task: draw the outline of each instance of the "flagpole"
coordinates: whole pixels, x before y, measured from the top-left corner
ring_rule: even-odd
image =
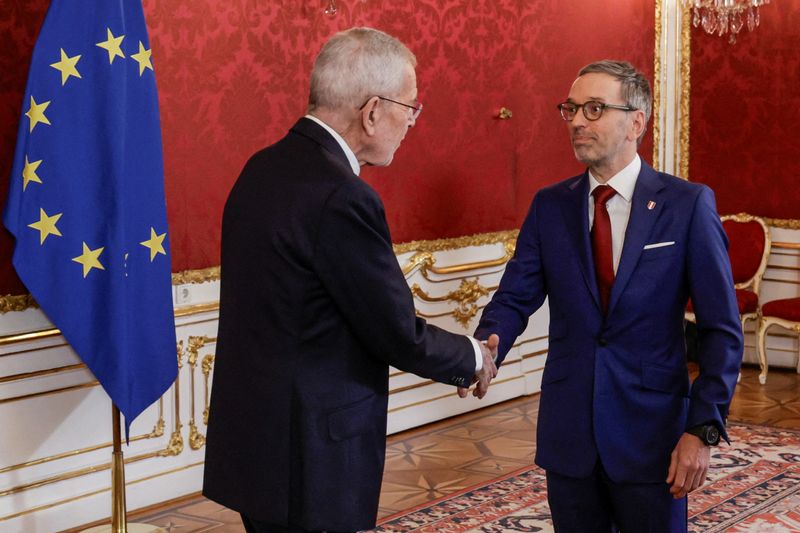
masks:
[[[120,412],[117,406],[112,403],[112,439],[113,447],[112,452],[111,475],[112,509],[110,526],[104,525],[86,529],[81,533],[166,533],[163,529],[157,526],[141,523],[127,523],[126,499],[124,465],[124,457],[121,444],[121,427]]]
[[[113,438],[112,465],[112,533],[127,533],[126,501],[125,496],[124,458],[121,446],[121,431],[120,412],[117,406],[112,403],[112,416],[113,420],[112,424]]]

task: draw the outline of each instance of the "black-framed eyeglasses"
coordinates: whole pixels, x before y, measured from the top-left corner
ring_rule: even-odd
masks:
[[[384,100],[389,102],[394,103],[413,110],[412,115],[412,119],[416,120],[419,116],[423,108],[423,103],[418,102],[416,106],[404,103],[381,96],[376,95],[380,100]],[[366,106],[369,101],[369,99],[358,109],[361,110]]]
[[[582,104],[576,104],[572,102],[564,102],[557,105],[563,120],[567,121],[571,121],[576,115],[578,108],[582,108],[583,116],[590,121],[595,121],[601,118],[605,109],[608,108],[622,110],[628,112],[637,110],[637,108],[627,105],[623,105],[609,104],[593,100],[590,100]]]

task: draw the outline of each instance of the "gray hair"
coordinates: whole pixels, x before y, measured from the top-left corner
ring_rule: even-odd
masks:
[[[588,64],[580,70],[578,77],[591,73],[600,73],[610,75],[621,83],[622,89],[622,96],[627,105],[643,111],[645,115],[645,128],[638,140],[639,143],[644,135],[652,110],[652,95],[649,82],[645,76],[634,68],[628,61],[603,60]]]
[[[323,46],[315,61],[312,71],[308,110],[310,112],[319,107],[334,109],[359,108],[372,96],[394,96],[402,90],[404,70],[410,65],[415,68],[417,62],[415,56],[405,45],[395,38],[381,31],[365,27],[359,27],[337,33]]]

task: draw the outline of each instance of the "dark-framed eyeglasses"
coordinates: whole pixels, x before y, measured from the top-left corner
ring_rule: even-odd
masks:
[[[412,119],[416,120],[419,116],[423,108],[423,103],[418,102],[416,106],[408,104],[403,103],[392,99],[381,96],[376,95],[380,100],[384,100],[389,102],[394,103],[413,110],[412,115]],[[369,101],[369,99],[358,109],[361,110],[366,106]]]
[[[557,105],[563,120],[570,121],[574,118],[577,112],[578,108],[582,108],[583,116],[590,121],[595,121],[601,118],[605,109],[608,108],[622,110],[628,112],[637,110],[637,108],[627,105],[623,105],[609,104],[593,100],[590,100],[582,104],[578,104],[571,102],[564,102]]]

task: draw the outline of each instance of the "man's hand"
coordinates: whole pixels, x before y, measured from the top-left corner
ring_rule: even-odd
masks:
[[[684,433],[672,453],[666,483],[671,485],[670,492],[675,499],[680,499],[701,486],[705,483],[710,461],[710,447],[706,445],[697,437],[688,433]]]
[[[483,364],[482,369],[473,376],[473,383],[478,383],[473,392],[474,397],[481,399],[485,396],[488,390],[489,384],[494,377],[496,377],[498,371],[495,363],[499,342],[499,336],[493,333],[487,341],[480,342],[483,359]],[[462,387],[458,387],[458,397],[465,398],[468,393],[468,388]]]

